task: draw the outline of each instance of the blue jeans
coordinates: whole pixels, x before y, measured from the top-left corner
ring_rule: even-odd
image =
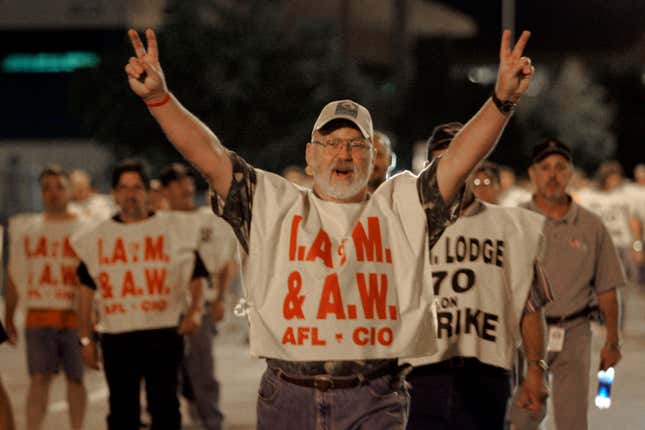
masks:
[[[183,395],[193,403],[196,408],[205,430],[218,430],[222,427],[223,415],[219,408],[220,386],[214,374],[215,360],[213,353],[213,343],[216,332],[216,327],[209,308],[204,311],[200,328],[195,334],[186,337],[186,349],[182,366],[183,382]]]
[[[411,408],[408,429],[419,429],[446,430],[450,429],[473,430],[503,429],[508,402],[511,393],[510,372],[504,369],[484,364],[473,358],[461,359],[454,359],[434,364],[416,367],[410,374],[408,378],[411,385]]]
[[[258,430],[268,430],[329,430],[353,429],[376,430],[405,429],[409,406],[409,396],[404,378],[388,375],[373,379],[358,387],[346,389],[331,389],[323,392],[314,388],[304,387],[282,380],[271,370],[267,369],[262,377],[258,394],[257,406]]]

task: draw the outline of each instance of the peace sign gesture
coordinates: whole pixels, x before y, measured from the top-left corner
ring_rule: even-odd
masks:
[[[495,86],[495,94],[501,100],[511,101],[517,103],[521,97],[527,90],[534,75],[534,68],[529,57],[523,56],[523,52],[527,42],[531,34],[529,31],[524,31],[511,51],[511,35],[509,29],[503,32],[500,48],[500,60],[496,85]]]
[[[129,63],[125,66],[125,70],[128,77],[128,82],[132,91],[148,103],[157,101],[164,98],[167,93],[167,89],[164,75],[159,62],[157,40],[154,32],[150,29],[146,29],[147,50],[144,46],[136,30],[130,29],[128,34],[137,58],[130,56]]]

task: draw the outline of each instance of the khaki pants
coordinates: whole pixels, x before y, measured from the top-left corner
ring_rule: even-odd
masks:
[[[585,317],[564,324],[566,331],[563,349],[559,352],[548,352],[547,359],[550,369],[550,395],[553,406],[553,412],[556,430],[588,430],[587,416],[588,412],[590,357],[591,336],[590,323]],[[536,420],[532,419],[527,411],[519,408],[513,402],[510,412],[510,420],[516,430],[533,430],[539,427],[542,419]]]

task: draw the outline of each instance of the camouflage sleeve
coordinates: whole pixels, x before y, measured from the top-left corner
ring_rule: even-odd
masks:
[[[445,203],[439,191],[437,177],[437,166],[441,159],[439,156],[433,160],[420,174],[417,180],[417,189],[420,201],[426,215],[428,231],[429,246],[431,250],[440,237],[444,230],[458,218],[461,210],[462,202],[464,195],[465,185],[449,205]]]
[[[214,213],[222,218],[230,224],[240,244],[246,253],[248,254],[254,192],[257,184],[257,177],[254,168],[236,153],[229,151],[229,155],[232,163],[232,182],[226,200],[223,199],[212,190],[211,193],[211,205]]]

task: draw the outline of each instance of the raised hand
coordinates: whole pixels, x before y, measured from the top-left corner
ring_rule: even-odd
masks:
[[[167,89],[164,75],[161,66],[159,62],[157,40],[154,32],[150,29],[146,29],[147,50],[144,46],[136,30],[130,29],[128,35],[132,44],[136,57],[130,57],[128,64],[124,67],[128,78],[128,82],[132,91],[148,103],[153,103],[166,97]]]
[[[496,85],[495,86],[495,94],[501,100],[508,100],[517,103],[521,97],[527,90],[534,75],[534,68],[529,57],[523,56],[523,52],[531,33],[527,31],[523,32],[511,51],[511,35],[509,29],[503,32],[500,48],[500,60]]]

